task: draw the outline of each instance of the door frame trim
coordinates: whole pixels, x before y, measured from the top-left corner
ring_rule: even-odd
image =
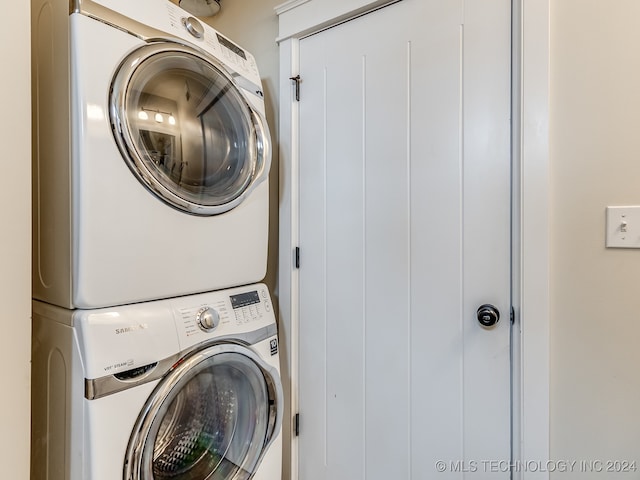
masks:
[[[550,459],[549,444],[549,261],[549,40],[550,0],[513,0],[513,56],[514,62],[513,125],[513,304],[515,309],[513,415],[513,462],[545,462]],[[299,41],[309,34],[351,19],[394,1],[350,0],[311,0],[286,8],[276,7],[279,18],[280,81],[279,85],[280,111],[279,128],[280,162],[279,257],[277,294],[279,298],[281,344],[285,360],[282,366],[282,377],[291,380],[284,387],[288,400],[283,424],[284,442],[284,478],[298,479],[298,446],[293,434],[292,418],[298,410],[298,369],[297,360],[299,273],[296,268],[295,249],[299,244],[298,229],[298,168],[299,156],[298,133],[299,107],[296,101],[294,83],[289,79],[299,74]],[[515,472],[512,478],[520,480],[548,479],[548,472]],[[318,15],[320,7],[329,14]]]
[[[549,235],[549,43],[550,0],[512,0],[513,8],[514,101],[513,156],[514,184],[513,210],[514,214],[514,256],[513,260],[514,304],[517,310],[517,339],[514,352],[514,437],[513,442],[514,460],[547,462],[550,458],[549,441],[550,428],[549,325],[550,314],[549,269],[550,264]],[[518,472],[512,478],[526,480],[549,479],[549,472]]]

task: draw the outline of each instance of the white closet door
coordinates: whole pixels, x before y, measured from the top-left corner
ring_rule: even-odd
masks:
[[[299,476],[300,480],[509,479],[510,435],[510,6],[509,0],[405,0],[300,41],[300,147]],[[477,308],[492,303],[502,316],[494,328],[485,328],[477,321]]]

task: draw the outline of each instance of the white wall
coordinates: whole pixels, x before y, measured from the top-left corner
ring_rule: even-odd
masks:
[[[640,3],[636,0],[551,0],[550,164],[551,216],[551,458],[559,460],[636,460],[640,469],[640,350],[640,250],[611,250],[604,247],[606,205],[640,205],[640,32],[637,22],[640,17]],[[577,472],[570,474],[554,474],[551,478],[618,478],[612,474]],[[619,478],[637,478],[639,474],[631,472]]]
[[[0,364],[3,368],[2,379],[3,386],[0,398],[0,463],[3,467],[3,476],[18,480],[29,479],[30,402],[31,300],[30,262],[31,254],[31,192],[30,81],[30,2],[13,2],[8,19],[0,30],[0,57],[2,64],[0,79],[0,143],[2,150],[0,157],[2,184],[0,191],[0,222],[2,226],[0,247],[0,327],[1,333]]]

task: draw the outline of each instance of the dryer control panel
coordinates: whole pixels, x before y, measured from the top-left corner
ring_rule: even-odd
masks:
[[[261,80],[254,56],[231,41],[209,25],[200,21],[171,1],[164,1],[165,8],[159,8],[162,3],[157,0],[93,0],[89,2],[80,2],[79,12],[97,19],[107,24],[117,25],[122,29],[142,38],[157,38],[163,32],[179,37],[188,42],[203,48],[223,63],[232,71],[238,72],[241,76],[245,77],[262,91]],[[93,11],[91,3],[100,4],[109,10]],[[149,28],[157,30],[149,32]]]

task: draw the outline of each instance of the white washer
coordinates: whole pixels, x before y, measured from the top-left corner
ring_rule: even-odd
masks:
[[[34,301],[33,391],[32,396],[32,479],[55,478],[61,480],[177,480],[214,478],[222,480],[280,480],[282,463],[281,427],[283,404],[276,325],[269,294],[264,284],[250,286],[168,300],[101,309],[72,311]]]
[[[268,224],[268,175],[271,151],[260,76],[253,56],[207,25],[200,22],[168,0],[35,0],[33,4],[34,140],[34,298],[67,308],[96,308],[178,296],[262,281],[266,272]]]

